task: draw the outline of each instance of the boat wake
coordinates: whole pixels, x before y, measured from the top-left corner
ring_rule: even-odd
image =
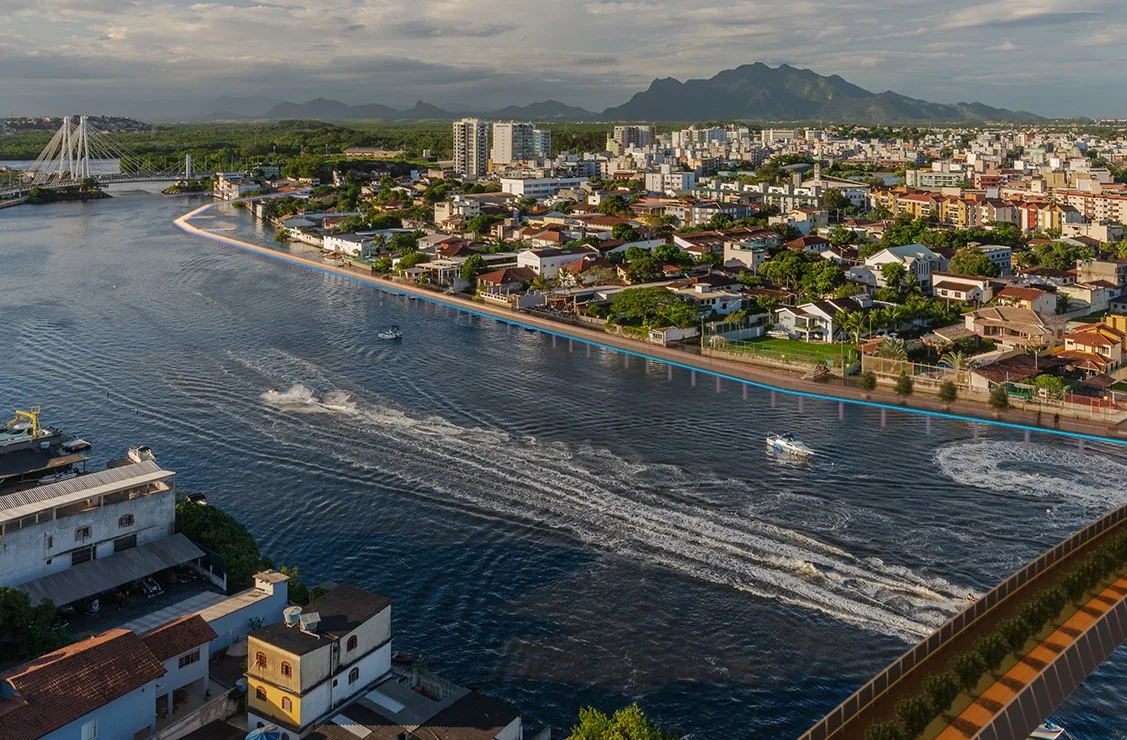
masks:
[[[339,413],[331,428],[293,418],[275,420],[267,432],[290,448],[308,445],[311,451],[330,450],[340,463],[398,478],[419,492],[487,515],[558,532],[599,550],[659,566],[758,596],[820,613],[861,627],[913,640],[928,633],[964,605],[968,589],[872,558],[861,558],[793,530],[754,518],[754,505],[764,492],[753,483],[730,478],[707,482],[711,490],[737,489],[748,502],[744,510],[733,512],[702,493],[702,476],[674,466],[628,460],[603,449],[555,442],[547,444],[496,429],[461,425],[440,416],[416,416],[383,399],[329,401],[345,394],[327,393],[322,397],[298,383],[283,393],[262,394],[263,404],[284,413]],[[352,441],[346,446],[328,443],[344,435]]]
[[[296,383],[283,392],[273,388],[261,394],[260,398],[264,404],[275,409],[291,413],[312,414],[334,413],[353,414],[357,412],[356,405],[348,393],[340,391],[331,391],[318,398],[311,389],[302,384]]]
[[[940,447],[934,453],[935,464],[943,474],[960,484],[1003,494],[1023,496],[1077,504],[1082,508],[1109,509],[1127,504],[1127,460],[1110,450],[1083,452],[1061,445],[1033,444],[1027,448],[1019,441],[983,440],[954,442]]]

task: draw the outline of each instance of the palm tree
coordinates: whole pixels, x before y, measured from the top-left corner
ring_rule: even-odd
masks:
[[[939,365],[949,367],[957,371],[961,371],[967,368],[968,364],[968,359],[965,353],[961,351],[949,351],[941,356],[939,360]]]
[[[904,341],[896,338],[886,338],[876,348],[875,355],[880,358],[902,361],[906,361],[908,357]]]

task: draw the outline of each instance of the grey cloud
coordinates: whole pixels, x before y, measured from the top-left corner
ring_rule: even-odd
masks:
[[[415,38],[442,38],[451,37],[486,38],[500,35],[516,28],[514,24],[502,23],[452,23],[429,20],[415,20],[393,25],[393,31],[400,36]]]

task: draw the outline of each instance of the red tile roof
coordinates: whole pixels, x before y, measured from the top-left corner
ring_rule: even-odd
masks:
[[[23,664],[0,676],[27,703],[0,715],[0,736],[6,740],[35,740],[64,726],[164,675],[164,667],[140,638],[132,631],[118,628],[107,631],[93,638],[76,643]]]
[[[159,661],[163,661],[182,654],[208,643],[218,635],[200,615],[194,614],[177,619],[155,628],[140,635],[141,639]]]

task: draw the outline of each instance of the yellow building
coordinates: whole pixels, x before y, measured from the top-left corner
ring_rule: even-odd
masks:
[[[293,734],[291,740],[296,740],[316,723],[323,720],[343,702],[372,686],[390,673],[391,640],[390,633],[390,599],[347,584],[341,584],[304,608],[292,607],[285,610],[283,621],[257,630],[248,636],[248,721],[251,729],[272,723]]]

